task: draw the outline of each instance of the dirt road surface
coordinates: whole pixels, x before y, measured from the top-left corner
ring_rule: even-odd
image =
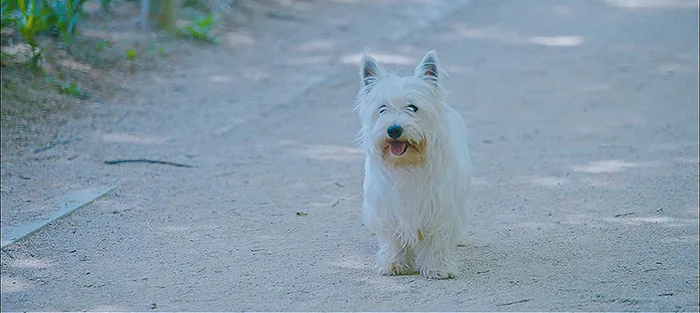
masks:
[[[222,46],[202,49],[174,69],[124,83],[128,91],[119,103],[94,103],[92,115],[65,125],[62,131],[75,140],[32,158],[3,156],[3,188],[2,226],[27,223],[43,212],[42,201],[77,189],[114,184],[117,189],[2,252],[2,310],[133,310],[140,311],[289,310],[300,311],[411,310],[473,310],[698,311],[698,10],[696,1],[607,0],[410,1],[293,1],[293,18],[259,19],[227,36]],[[377,59],[391,67],[412,68],[427,51],[435,48],[450,76],[446,83],[450,103],[464,115],[469,125],[476,176],[468,208],[472,214],[468,245],[460,249],[461,275],[455,280],[427,280],[420,276],[379,277],[371,266],[377,243],[360,221],[363,156],[353,146],[359,122],[352,109],[359,82],[356,68],[359,54],[369,44]],[[105,165],[102,161],[119,158],[154,158],[195,165],[191,169],[153,164]]]

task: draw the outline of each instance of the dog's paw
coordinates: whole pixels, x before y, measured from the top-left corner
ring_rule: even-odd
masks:
[[[408,275],[412,274],[413,273],[413,269],[409,266],[405,265],[391,264],[392,265],[382,267],[379,271],[381,275],[387,276]]]
[[[430,269],[421,269],[420,273],[423,276],[430,279],[448,279],[455,278],[455,274],[448,270]]]

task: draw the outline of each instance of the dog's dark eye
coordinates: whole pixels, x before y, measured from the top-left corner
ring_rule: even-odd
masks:
[[[380,105],[379,112],[380,114],[385,112],[386,110],[386,105],[382,105],[381,107]]]
[[[417,112],[418,110],[418,108],[414,105],[410,104],[412,105],[408,105],[407,108],[414,112]]]

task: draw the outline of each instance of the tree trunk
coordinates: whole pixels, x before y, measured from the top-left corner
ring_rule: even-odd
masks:
[[[176,28],[177,0],[142,0],[142,5],[144,5],[143,12],[146,13],[146,21],[144,25],[151,29],[160,30],[164,30],[170,33],[174,32]]]

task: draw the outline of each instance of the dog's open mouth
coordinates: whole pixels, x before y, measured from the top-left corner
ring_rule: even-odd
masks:
[[[404,154],[406,151],[408,147],[408,143],[407,142],[399,141],[394,141],[390,142],[390,150],[392,154],[396,156],[400,156]]]

